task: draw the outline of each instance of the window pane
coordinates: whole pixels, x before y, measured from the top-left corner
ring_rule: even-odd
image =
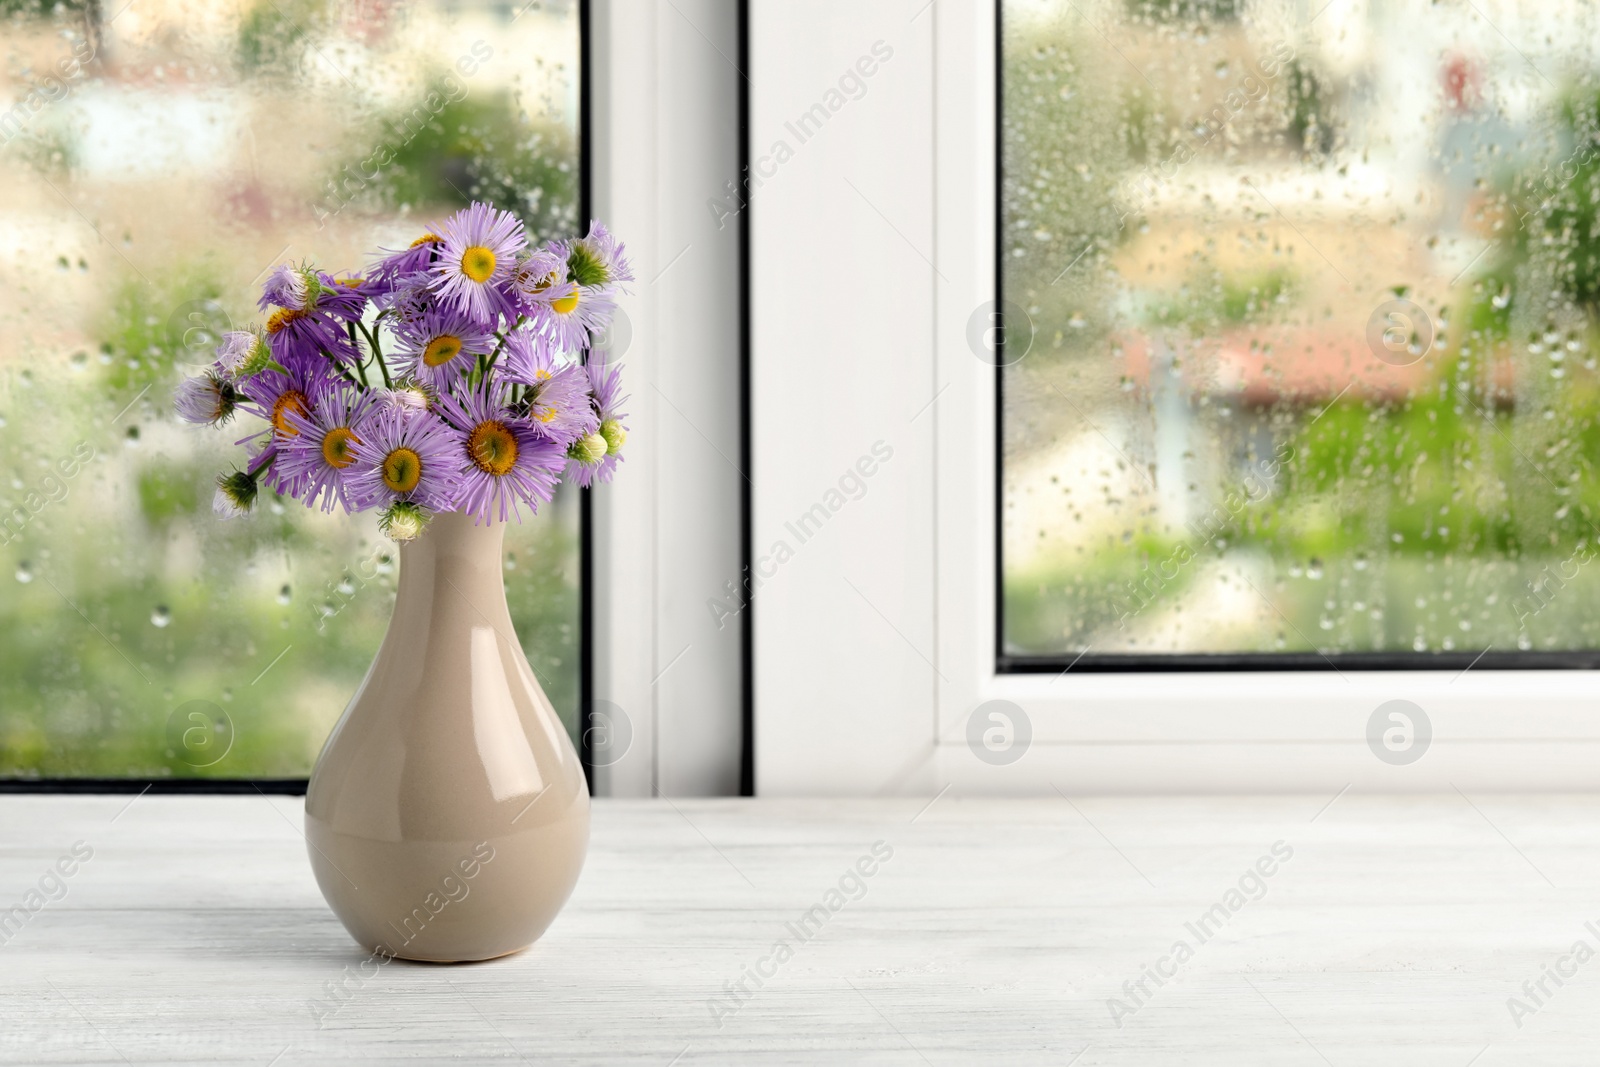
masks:
[[[1588,566],[1597,535],[1600,381],[1594,354],[1600,299],[1600,77],[1591,46],[1600,14],[1591,4],[1207,0],[1004,0],[1003,27],[1002,292],[1014,305],[1003,388],[1003,649],[1010,654],[1558,651],[1600,648],[1600,567]]]
[[[255,320],[259,278],[275,263],[309,257],[328,269],[364,267],[368,250],[409,244],[426,222],[478,197],[518,211],[538,240],[577,228],[577,5],[305,0],[216,3],[180,0],[28,0],[0,4],[5,62],[0,78],[0,316],[8,342],[0,352],[0,566],[0,776],[303,776],[374,655],[394,599],[395,549],[377,533],[372,514],[331,516],[272,504],[248,521],[223,524],[210,515],[213,476],[241,459],[231,441],[255,430],[248,417],[221,433],[181,425],[168,399],[175,382],[207,362],[218,332]],[[512,614],[538,677],[574,730],[579,646],[576,500],[567,496],[507,537],[505,564]],[[226,757],[199,768],[172,752],[171,727],[214,704],[234,731]]]

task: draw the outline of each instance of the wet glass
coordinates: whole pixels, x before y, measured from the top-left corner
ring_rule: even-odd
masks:
[[[1017,657],[1216,654],[1417,654],[1415,666],[1452,664],[1481,652],[1563,653],[1600,649],[1600,565],[1594,565],[1600,508],[1600,382],[1595,353],[1600,312],[1600,11],[1590,4],[1207,0],[1003,0],[1001,290],[1014,309],[1002,385],[1002,653]]]
[[[243,460],[233,442],[258,428],[247,415],[218,432],[178,422],[169,399],[176,383],[208,362],[220,331],[260,320],[254,304],[264,272],[279,262],[309,258],[326,269],[361,269],[371,249],[404,247],[432,220],[478,198],[518,212],[535,240],[577,230],[579,18],[575,2],[435,4],[402,0],[213,2],[182,0],[0,0],[0,319],[7,339],[0,360],[0,777],[303,777],[376,651],[394,601],[396,548],[377,532],[373,514],[329,515],[269,499],[254,517],[226,524],[210,514],[214,476]],[[576,737],[579,641],[577,500],[570,493],[506,536],[505,577],[513,617],[535,673]]]

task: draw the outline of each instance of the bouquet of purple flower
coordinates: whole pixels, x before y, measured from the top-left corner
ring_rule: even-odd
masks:
[[[212,367],[180,385],[174,398],[179,415],[191,423],[221,425],[241,409],[268,424],[239,442],[252,450],[244,469],[218,477],[214,509],[226,518],[250,511],[262,487],[327,511],[379,509],[379,527],[397,542],[417,537],[435,511],[462,511],[483,522],[508,520],[549,500],[563,476],[585,487],[611,478],[626,436],[618,369],[587,355],[593,337],[608,326],[620,287],[633,279],[622,245],[597,221],[586,236],[530,248],[522,225],[512,214],[475,202],[399,251],[383,255],[365,276],[336,276],[307,265],[280,265],[268,276],[258,307],[269,314],[263,327],[225,334]]]

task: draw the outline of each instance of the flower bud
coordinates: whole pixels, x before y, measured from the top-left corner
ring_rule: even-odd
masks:
[[[379,515],[379,529],[392,540],[398,543],[414,540],[422,534],[431,518],[431,513],[421,505],[410,501],[397,501],[388,507]]]
[[[613,455],[618,454],[626,441],[627,435],[625,430],[617,419],[606,419],[600,423],[599,433],[605,441],[608,453]]]
[[[204,425],[221,424],[232,416],[237,405],[238,395],[232,384],[214,371],[208,371],[201,375],[187,379],[179,386],[174,395],[174,403],[178,414],[184,421]]]
[[[254,477],[244,471],[237,471],[230,474],[217,476],[217,488],[213,502],[213,512],[221,518],[233,518],[242,516],[251,510],[258,494],[257,482]]]
[[[568,455],[579,462],[588,465],[599,463],[607,454],[608,444],[606,438],[599,433],[592,433],[577,439],[569,448]]]

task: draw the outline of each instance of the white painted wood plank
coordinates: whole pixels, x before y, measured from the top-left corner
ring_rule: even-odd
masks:
[[[950,792],[937,800],[743,800],[597,801],[591,859],[569,908],[533,950],[498,962],[453,967],[392,962],[361,983],[321,1027],[308,1004],[363,957],[321,902],[304,856],[298,799],[253,797],[140,797],[117,797],[0,797],[0,909],[19,901],[78,840],[93,851],[54,900],[0,945],[0,1064],[491,1062],[626,1063],[1066,1063],[1087,1046],[1077,1064],[1591,1064],[1600,998],[1600,963],[1581,964],[1518,1029],[1506,1001],[1580,940],[1600,950],[1600,903],[1600,797],[1443,796],[1283,797],[966,799]],[[809,941],[789,930],[879,840],[894,853]],[[1278,842],[1292,851],[1204,943],[1190,929]],[[781,941],[794,953],[718,1025],[708,1004]],[[1139,1004],[1121,989],[1183,939],[1195,955]],[[1116,1027],[1106,1003],[1113,996],[1138,1009]]]

